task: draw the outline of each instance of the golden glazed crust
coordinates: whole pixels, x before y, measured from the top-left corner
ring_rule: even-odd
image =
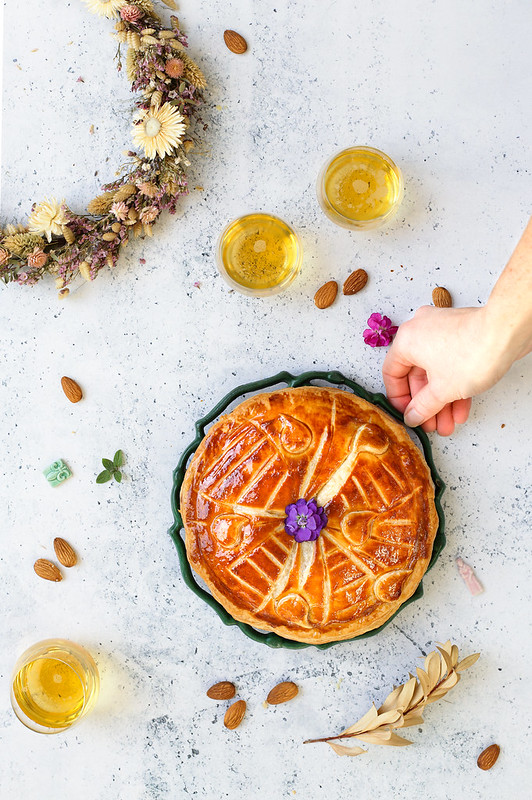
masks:
[[[215,597],[235,619],[294,640],[316,644],[351,638],[382,625],[415,591],[428,565],[439,520],[434,503],[434,488],[427,465],[401,425],[373,405],[343,390],[304,386],[252,396],[212,426],[189,465],[181,491],[181,506],[188,560]],[[298,543],[284,531],[285,507],[301,498],[318,500],[329,520],[316,542]]]

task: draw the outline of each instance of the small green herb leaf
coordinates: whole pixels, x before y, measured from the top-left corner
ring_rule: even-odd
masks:
[[[106,470],[107,470],[112,473],[115,469],[115,464],[111,460],[104,458],[102,458],[102,463]]]
[[[114,456],[114,465],[116,468],[120,468],[122,466],[123,462],[123,453],[121,450],[117,450]]]
[[[122,473],[119,471],[117,469],[114,473],[114,477],[116,481],[120,483],[122,480]]]
[[[111,478],[111,474],[108,470],[104,470],[98,475],[96,479],[96,483],[101,484],[107,482],[112,479]]]

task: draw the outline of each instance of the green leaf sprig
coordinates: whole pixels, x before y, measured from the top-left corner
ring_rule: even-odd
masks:
[[[96,483],[101,484],[110,481],[113,477],[119,484],[122,480],[122,473],[119,468],[123,465],[123,453],[121,450],[117,450],[112,460],[102,458],[102,463],[105,469],[101,472],[100,472],[96,478]]]

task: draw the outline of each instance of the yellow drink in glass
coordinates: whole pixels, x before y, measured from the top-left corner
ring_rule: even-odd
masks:
[[[227,283],[242,293],[254,296],[264,296],[276,293],[287,287],[294,280],[300,269],[302,256],[300,243],[294,231],[287,223],[272,215],[264,213],[252,213],[239,218],[230,223],[223,231],[219,240],[216,254],[218,270]]]
[[[352,229],[366,229],[383,225],[396,211],[402,199],[403,193],[403,181],[401,172],[395,163],[384,153],[376,149],[368,147],[352,147],[337,154],[325,164],[318,178],[317,189],[318,199],[323,210],[330,219],[340,225]]]
[[[16,716],[29,728],[40,733],[54,733],[66,730],[88,713],[96,701],[99,690],[99,675],[97,667],[91,655],[79,645],[63,639],[50,639],[38,643],[25,651],[17,661],[14,672],[11,693],[11,702]]]

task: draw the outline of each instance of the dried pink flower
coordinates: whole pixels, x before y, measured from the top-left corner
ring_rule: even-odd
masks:
[[[393,326],[390,319],[376,312],[371,314],[367,322],[369,328],[363,331],[364,342],[372,347],[386,346],[390,344],[398,330],[398,326]]]
[[[112,204],[110,210],[118,221],[124,221],[128,216],[128,207],[124,201],[120,201]]]
[[[0,248],[0,266],[7,262],[8,261],[10,257],[10,253],[6,250],[2,248]]]
[[[155,184],[147,182],[143,182],[139,184],[138,183],[137,187],[140,193],[148,197],[152,198],[156,196],[158,192],[158,188]]]
[[[142,209],[140,213],[140,221],[144,224],[149,224],[153,222],[158,216],[161,210],[155,206],[150,206]]]
[[[42,249],[37,246],[33,251],[27,258],[28,266],[35,268],[41,268],[45,266],[48,261],[48,256]]]
[[[123,20],[127,22],[133,23],[137,21],[144,16],[144,12],[136,5],[128,4],[123,6],[120,10],[120,15]]]
[[[165,71],[168,76],[172,78],[178,79],[183,75],[184,71],[184,64],[182,60],[176,58],[172,58],[167,61],[165,65]]]

